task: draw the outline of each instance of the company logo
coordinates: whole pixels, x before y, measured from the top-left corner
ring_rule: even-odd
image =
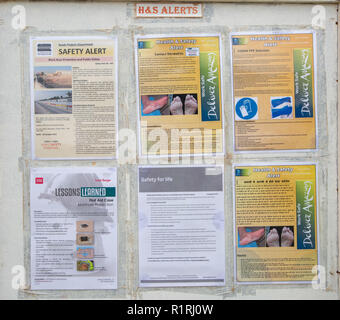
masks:
[[[309,118],[313,117],[313,74],[312,53],[312,49],[294,49],[294,66],[295,98],[295,118]]]
[[[154,42],[152,41],[138,41],[138,49],[150,49],[154,47]]]
[[[248,44],[248,39],[246,38],[233,37],[232,40],[232,45],[244,45]]]
[[[251,175],[251,171],[250,169],[242,168],[236,168],[235,171],[235,175],[236,177],[249,176]]]
[[[297,249],[315,249],[315,242],[316,238],[315,233],[315,205],[314,182],[312,181],[296,181],[297,210],[296,208],[297,216],[297,228],[298,232],[297,237]]]
[[[43,178],[41,177],[36,177],[35,180],[35,184],[43,184]]]
[[[213,52],[206,53],[204,52],[200,54],[201,90],[201,101],[202,121],[220,121],[220,108],[219,85],[219,63],[217,53]]]

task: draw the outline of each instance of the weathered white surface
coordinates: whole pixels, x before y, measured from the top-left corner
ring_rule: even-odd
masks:
[[[323,5],[326,11],[326,29],[318,29],[318,86],[319,137],[320,149],[317,153],[290,153],[233,155],[231,151],[232,141],[231,130],[232,120],[228,34],[232,31],[311,28],[313,4],[291,4],[236,4],[222,3],[205,5],[203,19],[134,19],[134,4],[118,3],[96,3],[10,2],[0,4],[0,71],[0,258],[0,299],[73,298],[208,299],[223,299],[300,298],[333,299],[338,297],[337,281],[337,169],[336,165],[337,147],[337,35],[336,23],[337,19],[336,4]],[[46,31],[52,34],[95,34],[105,31],[118,35],[119,49],[119,127],[135,130],[137,123],[136,113],[133,40],[134,33],[201,32],[218,32],[222,33],[224,71],[225,141],[228,154],[224,161],[226,165],[225,185],[226,209],[227,286],[223,288],[137,289],[137,276],[138,262],[137,257],[136,164],[120,166],[118,176],[119,200],[119,258],[119,291],[88,291],[30,292],[26,290],[18,292],[12,288],[12,266],[29,264],[29,222],[27,178],[29,166],[78,165],[118,165],[115,161],[99,161],[95,163],[86,161],[30,161],[29,120],[28,54],[27,41],[29,35],[46,35]],[[320,236],[320,263],[326,268],[327,290],[316,290],[309,286],[288,285],[280,286],[253,286],[235,287],[233,283],[232,218],[231,161],[246,161],[292,160],[319,161],[319,200]],[[26,10],[27,27],[23,33],[11,27],[12,6],[22,4]]]

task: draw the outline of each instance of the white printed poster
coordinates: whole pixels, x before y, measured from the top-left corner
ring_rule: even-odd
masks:
[[[30,37],[31,63],[31,125],[32,155],[33,159],[47,160],[52,159],[112,159],[117,158],[117,109],[118,101],[117,38],[109,36],[85,36],[81,37]]]
[[[138,204],[139,226],[139,287],[209,286],[223,286],[225,282],[225,253],[224,218],[223,167],[219,166],[169,167],[139,167],[139,182]]]
[[[77,167],[69,168],[32,168],[30,185],[31,227],[31,290],[64,289],[117,289],[117,175],[116,168],[97,168]]]

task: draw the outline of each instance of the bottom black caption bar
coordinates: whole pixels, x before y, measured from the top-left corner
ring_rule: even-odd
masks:
[[[126,312],[127,318],[135,316],[145,316],[148,318],[158,318],[162,319],[167,318],[176,318],[176,316],[182,316],[179,318],[183,319],[183,316],[187,316],[194,317],[204,316],[205,319],[207,316],[211,316],[211,320],[215,314],[215,307],[213,303],[193,304],[194,303],[186,304],[178,304],[168,303],[153,305],[152,302],[146,303],[140,302],[138,303],[133,303],[129,306],[127,308]]]
[[[252,318],[254,312],[273,309],[275,311],[289,308],[302,309],[299,311],[304,317],[304,319],[311,318],[314,312],[313,306],[316,301],[303,301],[304,308],[301,308],[301,301],[281,300],[282,301],[248,300],[154,300],[91,300],[86,299],[82,300],[22,300],[0,301],[2,309],[8,307],[8,310],[14,310],[14,305],[16,311],[21,310],[27,313],[30,309],[36,311],[39,303],[39,310],[45,307],[47,311],[53,309],[56,313],[63,312],[64,307],[70,307],[67,312],[78,316],[79,310],[86,310],[86,319],[98,319],[98,309],[102,314],[105,310],[113,320],[130,319],[128,320],[136,319],[140,320],[147,319],[203,319],[207,320],[224,319],[228,319],[234,312],[238,315],[242,315],[242,319],[248,316]],[[327,309],[333,306],[335,301],[327,301],[323,300],[322,302]],[[45,312],[41,314],[41,319],[45,319]],[[305,308],[308,303],[311,303],[311,308]],[[36,319],[40,319],[40,315],[37,315]]]

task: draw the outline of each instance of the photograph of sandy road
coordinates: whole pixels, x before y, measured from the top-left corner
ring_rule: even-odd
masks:
[[[57,88],[66,88],[64,89],[72,88],[72,70],[71,66],[46,66],[42,67],[40,66],[34,68],[34,88],[39,90]]]
[[[72,90],[54,90],[46,91],[35,91],[34,108],[34,114],[72,114]]]

